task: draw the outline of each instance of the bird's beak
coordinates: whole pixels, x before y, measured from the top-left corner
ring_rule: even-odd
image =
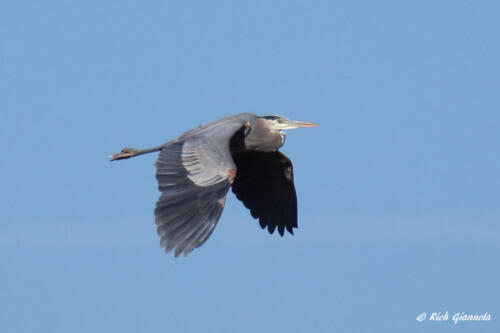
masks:
[[[305,122],[287,119],[283,119],[281,123],[280,122],[278,126],[282,129],[286,130],[291,129],[301,128],[310,127],[318,127],[319,125],[320,124],[309,122]]]

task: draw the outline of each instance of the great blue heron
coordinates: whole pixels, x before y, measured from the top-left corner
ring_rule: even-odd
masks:
[[[161,246],[168,252],[173,249],[176,258],[183,252],[185,256],[194,249],[203,245],[213,231],[222,213],[225,204],[227,192],[231,186],[234,194],[249,209],[252,216],[259,219],[260,226],[267,229],[272,234],[276,228],[282,237],[285,229],[293,235],[293,228],[297,228],[297,202],[293,179],[293,170],[291,160],[277,150],[285,143],[285,134],[282,130],[304,127],[317,127],[317,124],[290,120],[279,116],[267,116],[261,117],[251,113],[241,113],[196,128],[185,133],[178,138],[157,147],[146,149],[125,148],[111,157],[111,161],[124,159],[152,152],[160,151],[156,164],[156,176],[161,194],[155,209],[155,219]]]

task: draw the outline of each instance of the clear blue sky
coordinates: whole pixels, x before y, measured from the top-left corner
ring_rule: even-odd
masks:
[[[0,8],[0,332],[487,332],[500,331],[500,2],[490,1],[1,1]],[[321,123],[320,128],[290,131],[283,152],[293,160],[299,203],[299,228],[295,236],[278,237],[261,230],[240,202],[231,194],[219,225],[206,244],[186,258],[175,259],[163,253],[155,230],[153,210],[158,194],[154,173],[154,155],[109,164],[108,156],[126,146],[146,147],[161,144],[198,125],[238,112],[282,115],[290,118]],[[492,313],[492,322],[458,324],[415,321],[420,312]]]

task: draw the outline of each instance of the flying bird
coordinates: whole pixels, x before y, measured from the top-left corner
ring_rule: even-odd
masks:
[[[293,178],[292,161],[278,150],[285,142],[285,130],[303,127],[315,127],[319,124],[291,120],[275,115],[261,117],[251,113],[240,113],[196,128],[160,146],[146,149],[125,148],[111,156],[110,161],[125,159],[152,152],[160,151],[156,164],[156,176],[161,194],[154,212],[160,243],[167,253],[175,249],[174,255],[187,254],[204,244],[212,233],[222,213],[229,188],[259,222],[261,228],[266,229],[272,234],[277,228],[279,234],[283,237],[285,229],[293,235],[293,228],[297,228],[297,201]]]

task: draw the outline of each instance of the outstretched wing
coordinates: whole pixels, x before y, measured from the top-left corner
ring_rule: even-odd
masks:
[[[245,119],[224,119],[224,126],[217,126],[213,124],[188,132],[177,140],[168,143],[162,148],[156,164],[159,189],[162,193],[156,205],[155,214],[158,235],[161,239],[160,245],[165,248],[167,253],[174,248],[176,257],[182,253],[186,255],[196,248],[204,244],[213,231],[223,211],[227,192],[234,177],[236,167],[232,159],[229,149],[229,142],[231,137],[243,124]]]
[[[232,185],[232,191],[243,204],[250,210],[251,214],[254,218],[259,218],[260,225],[263,229],[267,227],[268,231],[272,234],[277,227],[279,234],[283,237],[285,229],[293,235],[293,228],[297,228],[297,204],[296,193],[293,181],[293,169],[291,161],[283,154],[279,152],[266,152],[246,151],[233,154],[233,161],[234,159],[238,171]]]

